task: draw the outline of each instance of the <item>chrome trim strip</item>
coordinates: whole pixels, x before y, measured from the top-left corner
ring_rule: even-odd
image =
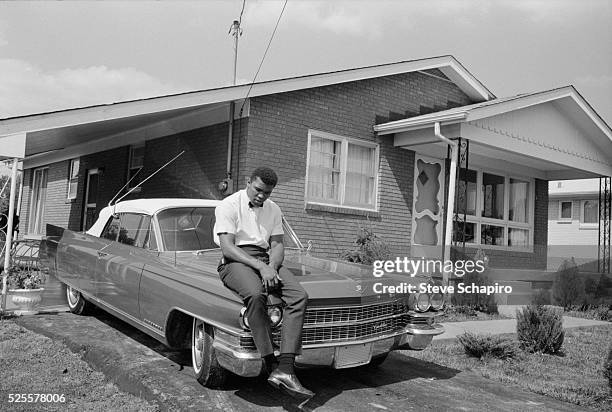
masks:
[[[233,330],[224,325],[221,324],[216,321],[204,317],[193,313],[184,309],[176,307],[172,307],[169,312],[172,312],[172,310],[176,310],[183,313],[195,318],[199,319],[210,325],[223,331],[233,336],[241,337],[242,336],[237,330]],[[168,319],[166,317],[166,324]]]
[[[432,329],[423,329],[414,327],[410,327],[410,325],[408,325],[405,329],[408,334],[417,335],[438,335],[444,333],[445,330],[443,326],[439,324],[430,325]]]

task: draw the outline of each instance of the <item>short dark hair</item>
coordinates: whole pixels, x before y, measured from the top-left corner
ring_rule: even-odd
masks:
[[[257,167],[252,173],[250,178],[252,182],[256,177],[259,177],[263,183],[267,185],[276,186],[278,181],[278,177],[276,173],[271,168],[267,167]]]

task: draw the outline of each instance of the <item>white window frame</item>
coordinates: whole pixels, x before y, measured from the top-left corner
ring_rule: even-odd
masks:
[[[68,175],[67,199],[69,201],[77,199],[78,185],[78,176],[80,165],[80,158],[76,158],[70,160]],[[72,181],[75,180],[74,184],[76,188],[73,196],[70,195],[72,186]],[[76,177],[73,176],[73,172],[75,167],[76,164]]]
[[[598,203],[598,199],[582,199],[584,200],[580,200],[580,221],[579,228],[582,229],[598,229],[599,227],[599,222],[590,222],[588,223],[584,221],[584,206],[587,201],[593,201],[597,203]],[[599,204],[598,207],[598,219],[596,220],[599,220]]]
[[[350,209],[377,212],[379,201],[378,197],[379,177],[379,155],[380,149],[377,143],[362,140],[333,134],[316,130],[308,129],[308,140],[304,197],[306,205],[317,205],[337,207],[344,209]],[[313,136],[325,139],[341,142],[339,190],[339,200],[337,203],[331,202],[323,202],[319,199],[315,200],[310,200],[308,196],[309,174],[309,170],[311,151],[311,142]],[[348,145],[351,144],[374,149],[374,172],[373,207],[361,207],[345,204],[345,196],[346,174],[348,154]]]
[[[46,194],[43,200],[43,205],[41,213],[41,216],[34,216],[37,198],[40,196],[40,193],[35,193],[35,190],[37,190],[37,186],[35,186],[37,172],[43,173],[43,169],[47,171],[47,188],[48,188],[49,166],[37,168],[32,171],[32,183],[30,197],[30,201],[28,219],[28,235],[42,235],[45,231],[46,228],[42,227],[44,223],[44,217],[46,209]],[[40,219],[40,227],[38,231],[36,229],[37,224],[36,219]]]
[[[572,200],[559,200],[558,207],[558,220],[567,222],[573,220],[574,216],[573,210],[574,206]],[[562,204],[565,203],[569,203],[571,204],[570,211],[570,217],[562,217]]]
[[[129,155],[127,173],[127,178],[129,181],[130,175],[130,171],[137,168],[141,170],[144,168],[144,152],[143,156],[142,166],[135,166],[131,163],[133,163],[133,153],[135,149],[145,148],[145,142],[141,143],[135,144],[129,146]],[[140,180],[137,178],[131,182],[130,182],[126,190],[130,190],[136,186]],[[142,187],[140,186],[131,191],[133,193],[137,193],[141,191]]]
[[[466,214],[466,222],[475,224],[475,231],[474,242],[466,242],[466,247],[477,247],[485,249],[528,252],[534,252],[535,186],[535,180],[530,177],[487,168],[472,166],[467,169],[476,171],[477,175],[476,188],[476,206],[475,215]],[[496,219],[481,216],[482,212],[482,201],[484,193],[482,189],[483,173],[493,174],[504,178],[504,204],[503,219]],[[510,221],[509,216],[510,178],[518,179],[529,183],[528,214],[528,219],[527,223]],[[482,231],[482,225],[491,225],[503,227],[504,245],[489,245],[481,243]],[[512,246],[508,246],[509,232],[509,228],[522,229],[528,230],[528,247]]]

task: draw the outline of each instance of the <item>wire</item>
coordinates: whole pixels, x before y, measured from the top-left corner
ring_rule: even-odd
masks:
[[[280,13],[274,29],[271,36],[258,68],[248,90],[240,109],[239,113],[239,117],[241,117],[243,110],[245,104],[255,82],[258,75],[263,64],[271,44],[277,30],[279,24],[282,17],[287,4],[287,0],[285,0],[283,7]]]
[[[245,8],[245,4],[246,0],[243,0],[243,3],[241,12],[239,18],[239,26],[240,26],[242,19],[243,13]]]

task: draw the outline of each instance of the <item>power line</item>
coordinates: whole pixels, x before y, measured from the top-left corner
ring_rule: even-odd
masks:
[[[283,7],[280,13],[273,31],[261,61],[253,79],[246,95],[240,109],[239,116],[241,116],[243,111],[244,106],[258,75],[263,64],[271,44],[277,30],[279,24],[282,17],[287,4],[288,0],[285,0]]]

